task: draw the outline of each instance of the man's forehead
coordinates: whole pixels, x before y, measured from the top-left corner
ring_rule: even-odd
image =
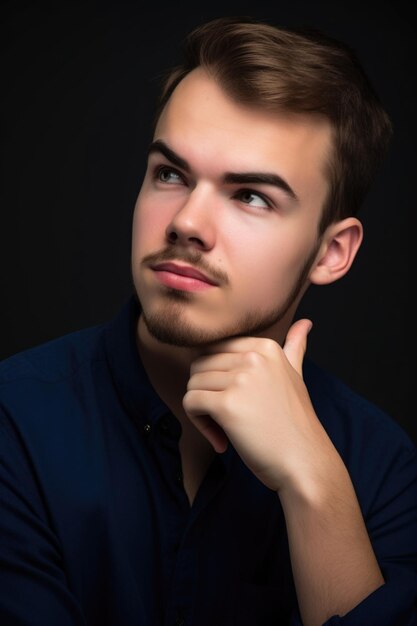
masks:
[[[228,121],[233,120],[237,117],[246,117],[254,122],[265,122],[271,124],[276,120],[286,119],[290,125],[315,126],[318,130],[325,129],[330,132],[331,124],[327,117],[318,113],[292,111],[282,108],[271,109],[269,103],[267,107],[262,103],[243,103],[233,98],[220,82],[204,68],[198,67],[193,70],[179,82],[162,110],[156,125],[156,129],[163,122],[173,114],[187,111],[196,114],[211,113],[213,109],[221,107],[224,115]],[[213,124],[220,121],[217,117],[211,119]],[[198,102],[199,106],[197,109],[193,106]],[[189,119],[187,115],[183,121]]]
[[[243,105],[232,99],[222,88],[216,80],[201,68],[197,68],[183,79],[177,86],[160,115],[155,131],[155,138],[166,137],[172,143],[184,143],[188,140],[201,144],[206,140],[211,144],[218,140],[222,151],[241,147],[248,154],[263,151],[271,152],[282,143],[292,137],[294,145],[300,142],[307,144],[315,143],[318,158],[321,152],[328,154],[332,139],[330,122],[322,116],[315,114],[296,113],[285,111],[270,111],[259,107]]]

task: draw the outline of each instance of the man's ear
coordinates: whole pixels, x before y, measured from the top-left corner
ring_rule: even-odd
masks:
[[[356,218],[350,217],[332,224],[328,227],[323,236],[322,242],[315,262],[309,275],[311,283],[319,285],[329,284],[343,277],[349,270],[353,262],[361,244],[363,237],[363,228],[361,222]]]

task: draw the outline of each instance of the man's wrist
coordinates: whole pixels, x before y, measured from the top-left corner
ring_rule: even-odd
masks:
[[[347,470],[336,450],[332,458],[325,461],[321,458],[318,468],[315,464],[304,464],[294,472],[288,474],[286,479],[277,492],[283,506],[294,504],[307,506],[312,509],[323,510],[334,507],[336,502],[342,499],[346,501],[346,495],[352,495],[356,499],[353,486]]]

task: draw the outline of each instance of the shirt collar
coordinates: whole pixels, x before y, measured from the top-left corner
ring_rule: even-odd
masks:
[[[169,410],[152,386],[140,358],[136,342],[137,324],[140,312],[140,304],[135,294],[129,298],[115,318],[108,323],[105,329],[105,348],[110,370],[121,401],[128,413],[134,419],[144,423],[155,424],[162,415],[166,414]]]
[[[137,348],[136,337],[138,320],[141,308],[136,294],[132,294],[115,318],[108,323],[105,328],[105,349],[110,371],[121,402],[132,419],[142,425],[149,424],[153,427],[163,416],[171,412],[156,392],[148,378]],[[237,455],[230,441],[227,450],[219,456],[227,468]]]

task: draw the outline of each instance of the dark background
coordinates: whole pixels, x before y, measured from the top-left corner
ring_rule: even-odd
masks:
[[[414,402],[414,354],[415,322],[409,297],[416,286],[412,262],[414,256],[416,156],[415,152],[416,80],[416,29],[406,2],[357,3],[347,2],[225,2],[201,5],[178,2],[112,2],[2,3],[0,8],[1,116],[1,201],[0,244],[1,256],[0,359],[71,331],[108,320],[115,315],[132,291],[130,272],[130,234],[132,213],[144,170],[152,113],[162,73],[178,58],[180,41],[190,29],[206,19],[223,15],[250,15],[271,20],[279,25],[316,27],[354,47],[393,121],[395,134],[390,154],[362,210],[366,238],[350,274],[334,285],[310,290],[299,313],[314,320],[307,353],[320,364],[335,372],[349,385],[390,413],[417,442]]]

